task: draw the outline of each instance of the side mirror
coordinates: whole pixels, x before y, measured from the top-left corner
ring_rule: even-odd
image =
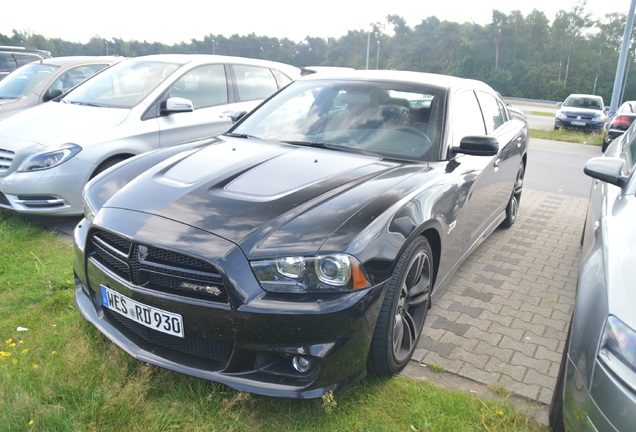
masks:
[[[54,99],[58,97],[63,93],[61,89],[49,89],[45,94],[43,97],[43,102],[47,102]]]
[[[584,173],[592,178],[623,188],[627,185],[629,178],[621,174],[625,165],[625,160],[620,158],[606,157],[596,157],[589,160],[584,167]]]
[[[188,99],[176,97],[171,97],[165,101],[162,105],[161,110],[161,114],[164,115],[175,113],[190,112],[194,111],[194,109],[192,101]]]
[[[233,123],[235,123],[237,122],[247,114],[247,111],[236,111],[231,113],[230,117]]]
[[[495,137],[487,136],[467,136],[461,139],[459,148],[454,148],[451,150],[455,153],[479,156],[493,156],[497,154],[499,150],[499,142]]]

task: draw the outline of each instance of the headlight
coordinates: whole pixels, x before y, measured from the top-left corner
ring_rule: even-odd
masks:
[[[335,254],[312,257],[306,257],[296,256],[257,261],[253,261],[251,265],[255,275],[263,289],[272,292],[299,293],[316,292],[343,292],[366,288],[371,286],[366,273],[359,262],[354,258],[345,254]]]
[[[87,223],[91,224],[95,217],[96,213],[96,211],[91,204],[90,200],[86,198],[86,187],[84,187],[82,191],[83,208],[84,218],[89,222]]]
[[[592,121],[599,122],[603,122],[604,120],[603,116],[602,115],[599,115],[595,116],[592,120]]]
[[[607,320],[600,346],[599,357],[602,362],[619,377],[627,381],[631,386],[636,386],[636,354],[636,332],[615,316],[610,315]]]
[[[556,114],[556,118],[561,119],[566,119],[567,117],[565,113],[561,111],[558,111]]]
[[[52,149],[48,148],[38,151],[29,153],[22,161],[17,170],[19,172],[29,172],[49,169],[59,165],[68,160],[80,152],[82,148],[80,146],[73,144],[63,144]]]

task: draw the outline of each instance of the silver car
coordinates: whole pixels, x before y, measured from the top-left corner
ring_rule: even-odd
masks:
[[[27,64],[15,70],[0,82],[0,119],[4,118],[31,107],[51,100],[61,95],[105,68],[122,60],[124,57],[75,56],[44,59]]]
[[[582,258],[574,310],[550,412],[550,422],[554,431],[633,431],[636,426],[636,306],[636,292],[634,285],[636,278],[636,231],[633,226],[636,216],[636,130],[633,124],[625,134],[611,143],[603,157],[591,159],[585,166],[585,173],[594,178],[582,241]]]
[[[87,80],[62,97],[59,103],[45,103],[21,112],[0,121],[0,206],[23,213],[53,215],[78,215],[82,213],[81,191],[86,182],[97,174],[131,156],[218,134],[225,131],[232,123],[231,114],[238,111],[250,111],[279,88],[300,77],[300,70],[292,66],[263,60],[209,55],[155,55],[124,60]]]

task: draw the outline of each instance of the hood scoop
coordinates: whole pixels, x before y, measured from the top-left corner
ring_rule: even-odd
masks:
[[[268,160],[237,177],[224,188],[224,192],[259,199],[271,199],[290,194],[298,190],[370,164],[376,162],[377,158],[311,148],[298,148],[272,159]]]

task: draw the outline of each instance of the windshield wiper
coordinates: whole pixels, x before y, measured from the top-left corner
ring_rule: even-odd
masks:
[[[228,132],[223,134],[225,136],[240,138],[247,139],[252,137],[251,135],[238,133],[232,132]]]
[[[374,156],[379,154],[370,152],[363,150],[346,146],[336,144],[332,144],[323,142],[309,141],[281,141],[288,144],[319,148],[334,150],[352,153],[358,154],[369,155]]]
[[[88,102],[74,101],[69,100],[69,101],[64,100],[65,103],[73,104],[78,105],[96,107],[104,107],[104,105],[97,104]]]

